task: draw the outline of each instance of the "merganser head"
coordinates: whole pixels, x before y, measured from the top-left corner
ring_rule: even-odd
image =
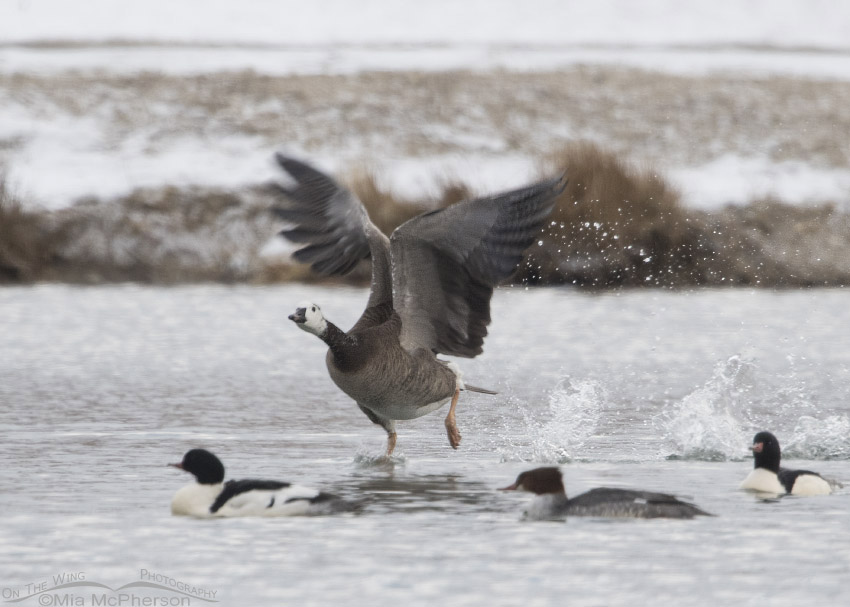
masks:
[[[225,473],[224,467],[221,461],[212,453],[203,449],[192,449],[185,454],[181,462],[169,464],[169,466],[175,467],[191,473],[196,477],[198,482],[202,484],[218,484],[223,482]]]
[[[293,314],[288,316],[289,320],[294,321],[299,328],[315,335],[320,336],[327,330],[327,322],[324,317],[319,306],[314,303],[307,302],[300,305]]]
[[[556,467],[542,467],[523,472],[518,476],[514,484],[503,488],[500,490],[520,490],[529,492],[539,495],[565,493],[561,471]]]
[[[778,473],[780,465],[781,452],[778,440],[771,432],[763,431],[755,435],[751,449],[753,453],[755,468],[764,468]]]

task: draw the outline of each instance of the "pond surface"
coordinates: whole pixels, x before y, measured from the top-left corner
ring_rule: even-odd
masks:
[[[0,604],[36,605],[91,604],[100,597],[152,597],[164,604],[223,605],[636,605],[835,605],[846,601],[850,567],[850,489],[828,497],[760,501],[736,488],[752,466],[747,449],[756,430],[769,429],[779,437],[789,467],[813,469],[845,483],[850,481],[850,300],[842,290],[774,293],[765,291],[630,292],[589,296],[561,289],[501,289],[494,294],[492,327],[482,357],[458,361],[470,383],[500,391],[497,396],[462,393],[457,416],[463,442],[456,452],[449,447],[443,426],[444,411],[401,424],[395,457],[384,460],[385,436],[331,383],[324,365],[324,345],[285,319],[303,299],[319,302],[328,318],[348,328],[365,305],[366,290],[309,286],[152,288],[132,286],[84,288],[49,285],[0,291]],[[191,447],[206,447],[221,456],[231,478],[260,477],[294,481],[365,501],[360,514],[315,518],[197,520],[169,515],[170,496],[191,477],[167,466]],[[519,521],[529,495],[499,493],[520,471],[544,464],[560,464],[571,495],[602,485],[678,492],[718,516],[691,521],[572,519],[563,524]],[[142,581],[168,586],[168,591],[130,585]],[[69,580],[87,584],[56,589]]]

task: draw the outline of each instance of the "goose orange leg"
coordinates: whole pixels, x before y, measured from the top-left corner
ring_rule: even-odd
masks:
[[[459,396],[460,388],[456,388],[455,392],[452,399],[449,411],[445,419],[445,425],[449,442],[453,449],[457,449],[461,441],[461,435],[458,430],[456,423],[455,411]]]
[[[390,457],[394,450],[396,444],[397,436],[396,432],[392,431],[394,432],[388,433],[387,448],[386,457]]]
[[[365,415],[374,423],[381,426],[387,433],[388,438],[387,445],[386,457],[390,457],[393,452],[396,445],[397,435],[395,428],[395,421],[380,416],[369,409],[358,403],[358,406]]]

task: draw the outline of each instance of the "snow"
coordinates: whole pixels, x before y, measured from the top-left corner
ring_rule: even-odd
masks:
[[[698,167],[684,167],[668,170],[666,176],[680,191],[691,206],[711,210],[732,203],[772,197],[797,203],[820,203],[826,201],[834,202],[850,211],[850,172],[845,170],[817,168],[798,162],[773,162],[765,158],[747,158],[734,155],[725,155]]]
[[[139,151],[131,144],[116,150],[104,150],[95,148],[75,149],[76,141],[66,147],[59,147],[55,138],[39,136],[16,161],[6,177],[14,191],[25,200],[46,208],[55,208],[64,206],[80,198],[91,196],[107,199],[120,196],[136,188],[172,185],[176,187],[198,185],[234,188],[269,181],[273,175],[271,168],[274,149],[258,147],[252,138],[232,137],[222,140],[215,149],[199,140],[184,137],[157,154],[146,154]],[[73,133],[79,124],[67,130]]]
[[[148,0],[136,3],[105,0],[70,2],[63,0],[5,0],[0,6],[0,40],[17,43],[38,40],[105,40],[114,39],[219,43],[253,43],[303,45],[449,43],[557,44],[632,45],[760,45],[785,47],[850,48],[850,10],[842,0],[610,0],[522,0],[431,0],[422,3],[403,0],[250,0]]]
[[[399,70],[496,69],[547,70],[578,63],[618,64],[683,73],[744,69],[759,74],[781,73],[850,80],[850,7],[838,0],[606,0],[436,1],[411,3],[404,0],[317,0],[309,2],[286,0],[192,0],[131,3],[102,0],[74,3],[61,0],[6,0],[0,9],[0,72],[48,72],[75,68],[120,71],[162,70],[179,74],[248,69],[270,74],[347,73],[363,70]]]
[[[251,138],[233,138],[224,141],[221,148],[213,149],[199,141],[187,139],[157,155],[136,154],[130,149],[117,153],[99,153],[95,151],[76,151],[71,154],[53,145],[36,145],[18,162],[10,173],[11,186],[20,195],[46,207],[62,206],[82,197],[92,195],[106,199],[119,196],[134,188],[162,185],[188,186],[196,184],[233,188],[266,182],[278,176],[271,160],[275,149],[258,146]],[[850,190],[850,171],[816,168],[796,162],[772,162],[765,158],[749,158],[727,155],[701,166],[670,168],[665,174],[690,206],[707,210],[721,208],[727,204],[774,196],[783,200],[799,203],[832,201],[845,206]],[[395,159],[369,166],[379,178],[378,183],[404,198],[418,200],[438,197],[441,186],[454,180],[466,183],[474,193],[483,194],[516,187],[537,177],[537,170],[531,158],[515,155],[452,155]],[[311,161],[331,172],[351,168],[336,157],[310,155]],[[52,179],[40,179],[46,173],[51,173]]]
[[[250,0],[149,0],[140,4],[107,0],[3,0],[0,4],[0,73],[60,74],[75,70],[131,74],[147,70],[186,75],[250,69],[265,74],[351,73],[366,70],[551,70],[574,64],[620,65],[687,75],[732,72],[747,77],[768,78],[780,75],[850,82],[850,3],[834,0],[597,0],[590,2],[559,0],[437,0],[413,3],[403,0]],[[97,116],[70,116],[4,102],[0,107],[0,141],[24,141],[3,157],[11,186],[37,203],[58,206],[85,195],[116,196],[138,186],[202,184],[234,187],[273,178],[270,146],[240,133],[210,142],[178,137],[156,151],[141,137],[111,142]],[[792,202],[848,199],[850,171],[726,154],[700,166],[677,166],[666,172],[690,203],[708,208],[769,193]],[[433,135],[468,139],[469,155],[388,159],[379,166],[381,177],[398,193],[420,197],[422,190],[435,193],[440,183],[460,176],[478,192],[514,186],[533,176],[532,159],[500,153],[478,134],[441,133],[437,124]],[[327,155],[310,157],[328,170],[345,168],[344,160]]]
[[[850,80],[850,52],[833,50],[737,49],[609,47],[603,48],[569,46],[547,47],[519,47],[496,44],[373,46],[252,47],[226,46],[203,47],[174,45],[140,46],[111,44],[103,46],[45,48],[15,47],[0,48],[0,73],[56,74],[67,70],[100,71],[131,74],[146,71],[160,71],[167,74],[188,76],[216,71],[235,71],[250,70],[268,75],[349,74],[364,71],[396,71],[401,70],[440,71],[469,69],[475,71],[509,70],[516,71],[552,71],[566,66],[582,64],[617,65],[684,75],[704,75],[714,73],[737,72],[755,77],[778,75],[845,81]]]
[[[422,198],[423,194],[427,197],[437,197],[441,191],[440,186],[453,181],[465,183],[476,194],[484,194],[517,187],[537,177],[532,159],[521,155],[505,154],[493,156],[447,154],[446,155],[412,159],[398,159],[380,164],[376,173],[385,177],[380,183],[401,196],[410,199]]]

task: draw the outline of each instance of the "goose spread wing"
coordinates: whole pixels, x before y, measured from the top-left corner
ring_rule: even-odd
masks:
[[[389,267],[389,240],[371,221],[361,202],[352,192],[336,183],[332,178],[307,164],[276,153],[277,163],[296,183],[290,187],[275,183],[272,187],[286,198],[287,205],[274,208],[276,215],[293,226],[280,232],[280,235],[295,243],[305,245],[292,255],[299,262],[310,264],[315,271],[324,275],[342,275],[348,273],[360,260],[372,256],[372,281],[370,297],[367,308],[392,301],[391,277]]]
[[[448,355],[473,357],[480,353],[490,320],[490,299],[494,287],[513,273],[522,258],[524,250],[539,236],[556,198],[565,189],[565,175],[509,192],[465,202],[413,218],[395,230],[390,239],[392,266],[393,306],[402,319],[401,343],[408,351],[421,347]]]

